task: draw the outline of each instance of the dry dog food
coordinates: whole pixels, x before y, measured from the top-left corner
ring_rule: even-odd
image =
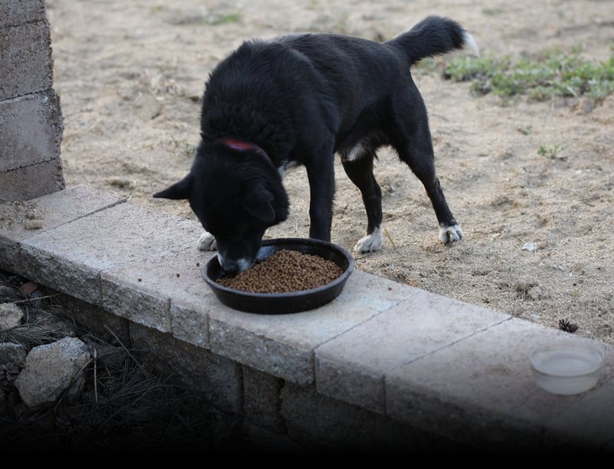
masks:
[[[233,277],[220,278],[216,281],[221,285],[231,288],[256,293],[278,293],[307,290],[327,284],[342,274],[342,269],[336,264],[319,256],[301,253],[293,250],[280,250],[263,261],[256,264],[249,269]]]

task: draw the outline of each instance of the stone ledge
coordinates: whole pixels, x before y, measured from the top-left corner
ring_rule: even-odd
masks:
[[[613,348],[607,345],[608,366],[597,387],[577,396],[556,396],[540,390],[532,379],[527,356],[529,346],[564,335],[571,340],[588,340],[356,271],[350,278],[343,293],[330,304],[313,311],[288,315],[264,316],[235,311],[220,304],[200,278],[200,268],[212,253],[198,253],[193,246],[201,231],[199,224],[126,203],[87,188],[75,188],[37,199],[45,208],[41,231],[27,233],[14,227],[0,232],[0,248],[11,255],[0,254],[0,266],[102,308],[134,325],[133,339],[153,347],[171,346],[181,363],[181,349],[202,350],[204,363],[215,363],[224,373],[202,379],[233,391],[225,398],[223,388],[218,398],[227,409],[241,408],[240,389],[266,389],[279,393],[279,400],[250,401],[250,411],[270,429],[287,428],[289,432],[307,436],[314,425],[325,431],[326,421],[311,424],[288,392],[299,389],[334,406],[344,402],[371,415],[485,449],[498,448],[547,449],[563,445],[603,449],[612,448],[614,440]],[[264,409],[279,413],[284,422],[261,415]],[[369,425],[354,429],[360,441],[369,431]],[[160,334],[173,340],[151,343],[150,335]],[[271,376],[271,382],[256,386],[252,378]],[[251,367],[244,386],[240,366]],[[199,367],[182,365],[190,374]]]
[[[9,1],[4,1],[0,3],[0,28],[38,21],[46,18],[46,0],[23,0],[18,3]]]

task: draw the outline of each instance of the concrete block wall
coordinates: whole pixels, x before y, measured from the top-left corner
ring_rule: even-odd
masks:
[[[399,451],[464,449],[545,451],[572,450],[611,451],[614,443],[614,345],[603,344],[607,364],[597,385],[586,393],[570,396],[551,395],[537,386],[527,358],[531,347],[564,340],[585,343],[594,341],[357,271],[352,274],[341,295],[328,305],[298,314],[258,315],[235,311],[221,304],[202,280],[201,269],[212,254],[196,250],[195,243],[203,230],[198,223],[127,203],[110,194],[80,185],[26,202],[37,215],[34,229],[27,219],[0,226],[0,269],[11,271],[73,298],[77,321],[120,337],[124,344],[143,351],[209,397],[215,405],[248,427],[250,440],[258,439],[267,448],[285,450],[312,448],[331,450]],[[8,219],[10,204],[0,204],[0,221]]]
[[[31,199],[63,189],[64,185],[60,155],[60,146],[63,129],[63,121],[59,99],[53,88],[53,65],[49,24],[47,20],[45,0],[3,0],[0,4],[0,202]]]

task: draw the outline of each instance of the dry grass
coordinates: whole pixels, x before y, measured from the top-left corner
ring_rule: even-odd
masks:
[[[82,387],[76,396],[66,392],[53,403],[40,409],[28,409],[21,401],[18,391],[12,384],[0,387],[0,447],[8,449],[43,450],[69,449],[73,451],[108,450],[114,451],[157,450],[193,450],[216,451],[231,447],[236,448],[248,445],[235,435],[240,421],[234,416],[226,415],[211,405],[203,395],[179,384],[171,369],[162,371],[147,360],[146,356],[125,346],[111,331],[104,338],[75,323],[54,294],[36,298],[18,300],[25,314],[21,325],[0,332],[0,341],[20,344],[28,350],[38,345],[46,344],[67,336],[77,336],[91,347],[91,359],[74,380]],[[14,287],[24,280],[0,271],[0,285]]]

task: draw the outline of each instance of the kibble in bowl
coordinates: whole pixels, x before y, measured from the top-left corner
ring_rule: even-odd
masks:
[[[251,268],[234,277],[225,277],[216,256],[210,259],[203,269],[203,277],[222,303],[237,310],[262,314],[281,314],[292,313],[314,309],[331,301],[340,294],[354,266],[354,259],[346,250],[334,244],[318,240],[297,238],[282,238],[284,239],[265,240],[258,254],[256,262]]]

